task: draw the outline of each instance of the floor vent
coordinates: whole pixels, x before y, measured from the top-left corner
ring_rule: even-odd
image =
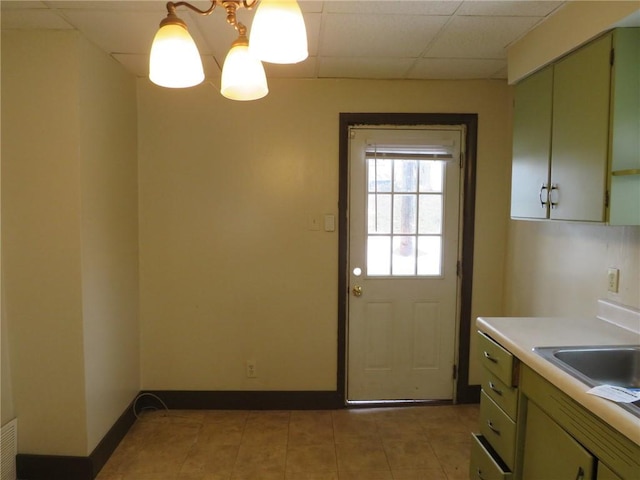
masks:
[[[13,419],[0,429],[0,480],[16,480],[17,431],[17,419]]]

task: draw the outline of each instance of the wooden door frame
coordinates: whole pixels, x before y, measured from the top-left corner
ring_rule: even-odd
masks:
[[[462,187],[463,202],[462,211],[461,265],[460,296],[461,301],[460,308],[456,388],[455,403],[478,403],[480,387],[476,385],[469,385],[469,361],[473,272],[476,172],[477,132],[478,114],[416,113],[340,113],[339,130],[339,211],[338,220],[339,226],[338,283],[338,331],[337,394],[346,401],[346,357],[348,281],[347,277],[348,243],[349,148],[349,128],[358,125],[374,126],[379,125],[411,126],[418,125],[466,125],[466,149],[464,175]]]

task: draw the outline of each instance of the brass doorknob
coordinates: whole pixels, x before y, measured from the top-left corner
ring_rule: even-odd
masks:
[[[356,286],[354,286],[352,290],[354,296],[359,297],[362,295],[362,287],[358,285]]]

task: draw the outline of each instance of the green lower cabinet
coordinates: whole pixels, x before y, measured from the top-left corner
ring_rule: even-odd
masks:
[[[472,436],[471,456],[469,476],[470,480],[507,480],[512,478],[512,474],[508,467],[502,462],[489,443],[482,435],[474,434]]]
[[[595,480],[595,471],[596,459],[533,403],[529,402],[527,410],[523,465],[523,480]]]
[[[597,480],[622,480],[622,478],[614,473],[607,466],[600,462],[598,466]]]
[[[517,425],[507,414],[503,412],[497,404],[483,391],[481,393],[480,418],[480,432],[511,471],[514,467],[515,463],[516,431]]]

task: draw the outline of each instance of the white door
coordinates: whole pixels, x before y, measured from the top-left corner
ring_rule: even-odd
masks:
[[[454,386],[453,374],[458,312],[458,274],[460,219],[460,199],[462,126],[426,127],[352,127],[350,131],[349,160],[349,277],[347,379],[347,401],[452,399]]]

